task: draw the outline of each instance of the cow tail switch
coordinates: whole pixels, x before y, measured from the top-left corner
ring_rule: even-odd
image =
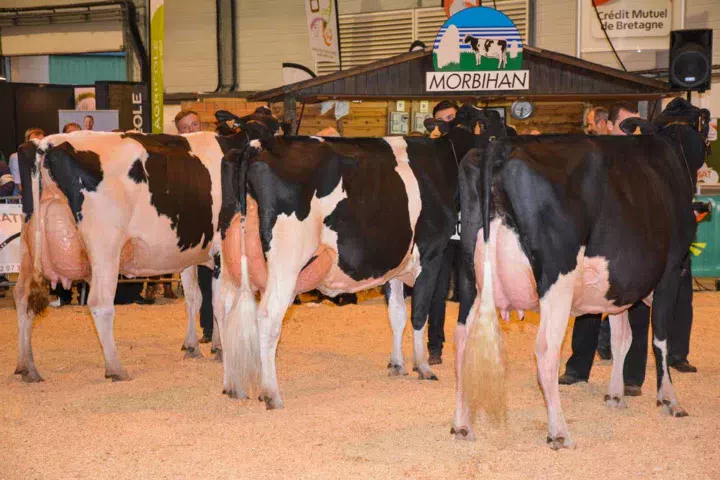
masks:
[[[467,321],[467,335],[463,363],[463,390],[465,394],[471,420],[475,420],[479,411],[483,410],[492,421],[503,424],[506,419],[506,399],[503,343],[493,294],[492,247],[490,240],[490,211],[492,176],[493,144],[485,152],[483,181],[483,263],[482,284],[478,285],[479,297],[475,299]]]
[[[225,291],[233,298],[226,316],[226,328],[222,339],[225,376],[223,392],[227,394],[232,398],[242,397],[246,395],[253,397],[259,393],[260,381],[260,346],[255,297],[250,285],[246,247],[246,184],[247,162],[246,155],[237,155],[241,163],[239,168],[236,186],[240,203],[241,217],[241,232],[240,236],[241,250],[241,285],[238,293],[236,285],[231,286]],[[222,283],[232,281],[227,276]],[[232,294],[233,289],[236,293]]]
[[[33,312],[37,315],[45,311],[49,304],[49,290],[47,282],[42,273],[42,250],[44,234],[44,213],[41,208],[40,197],[42,160],[45,152],[38,147],[35,157],[34,166],[32,170],[32,194],[35,213],[32,217],[31,227],[31,231],[33,235],[33,272],[29,286],[28,305],[28,310]]]

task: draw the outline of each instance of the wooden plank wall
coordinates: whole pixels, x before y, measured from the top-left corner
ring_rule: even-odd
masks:
[[[334,108],[322,115],[320,114],[321,104],[306,104],[299,133],[303,135],[313,135],[325,127],[335,128],[345,137],[379,137],[388,135],[388,117],[390,112],[396,111],[396,101],[363,101],[351,102],[349,114],[338,121],[334,118]],[[510,103],[491,102],[487,106],[505,106],[509,124],[514,126],[520,134],[528,134],[533,130],[538,130],[542,133],[582,133],[584,112],[588,105],[581,102],[551,103],[535,103],[535,112],[528,120],[517,120],[509,116]],[[243,116],[252,113],[263,102],[248,102],[242,98],[205,98],[198,101],[182,102],[182,108],[198,111],[204,130],[214,130],[214,114],[217,110],[225,109],[239,116]],[[420,111],[420,100],[405,100],[405,110],[410,115],[410,131],[412,131],[414,114]],[[279,119],[283,117],[283,102],[276,102],[270,108]],[[439,99],[428,99],[430,112]],[[298,104],[297,113],[299,118],[302,105]],[[482,103],[478,106],[486,106]]]

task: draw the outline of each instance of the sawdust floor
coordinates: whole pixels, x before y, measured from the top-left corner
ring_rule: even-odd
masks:
[[[610,371],[609,363],[596,364],[590,383],[561,388],[564,411],[578,448],[554,453],[546,445],[546,412],[535,374],[533,345],[538,323],[537,315],[503,326],[509,355],[509,421],[505,429],[481,425],[477,443],[452,441],[449,432],[454,405],[453,336],[458,304],[449,303],[445,363],[435,368],[440,382],[418,381],[414,375],[388,379],[385,368],[392,340],[384,306],[378,297],[355,306],[336,307],[329,305],[292,307],[286,318],[278,356],[278,373],[285,404],[284,410],[268,411],[257,401],[234,401],[221,394],[221,365],[209,358],[207,345],[201,346],[206,358],[184,361],[180,349],[185,325],[183,300],[152,306],[118,306],[115,329],[120,355],[133,380],[117,384],[104,380],[103,356],[87,309],[73,306],[51,311],[34,324],[34,352],[44,383],[27,385],[12,375],[16,361],[16,316],[10,300],[0,304],[0,479],[137,479],[357,479],[495,479],[719,479],[720,467],[720,293],[698,293],[696,299],[691,361],[701,370],[696,374],[674,374],[680,397],[691,416],[683,419],[663,418],[654,403],[654,368],[640,397],[629,399],[629,409],[608,410],[602,401]],[[405,331],[406,360],[411,359],[411,328]],[[562,353],[569,355],[569,333]]]

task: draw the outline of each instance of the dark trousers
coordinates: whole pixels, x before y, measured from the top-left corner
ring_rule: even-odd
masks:
[[[70,304],[72,300],[72,287],[69,289],[65,289],[59,281],[55,289],[52,289],[50,293],[55,295],[61,300],[63,304]]]
[[[680,280],[680,285],[674,315],[668,330],[668,363],[671,365],[682,362],[687,362],[693,316],[692,301],[693,292],[692,285],[692,275],[689,254],[688,258],[683,267]]]
[[[115,295],[114,304],[123,305],[135,303],[137,301],[142,299],[141,293],[143,289],[143,283],[118,283]],[[119,279],[126,279],[127,277],[120,275]]]
[[[644,383],[647,360],[648,344],[648,335],[650,320],[650,308],[642,302],[638,302],[629,309],[629,318],[632,335],[632,341],[624,365],[624,381],[626,385],[635,385],[640,386]],[[601,322],[601,314],[590,314],[577,317],[575,323],[572,336],[572,354],[566,364],[566,373],[574,377],[587,380],[589,377],[598,343],[598,333]]]
[[[203,331],[203,335],[208,338],[212,338],[213,330],[213,322],[212,291],[212,269],[204,266],[198,266],[197,276],[200,289],[202,296],[202,302],[200,310],[200,324]]]
[[[442,263],[440,268],[431,300],[428,321],[428,349],[430,354],[441,355],[443,346],[445,339],[444,332],[446,300],[449,291],[450,277],[455,262],[455,258],[459,251],[459,242],[451,240],[443,253]]]

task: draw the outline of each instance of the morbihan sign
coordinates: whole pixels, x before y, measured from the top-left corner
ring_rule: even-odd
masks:
[[[471,91],[475,90],[482,91],[512,90],[529,89],[529,74],[528,70],[518,71],[502,72],[498,71],[494,72],[426,72],[426,87],[427,91]]]
[[[432,59],[434,71],[426,72],[426,92],[492,91],[519,90],[529,89],[529,70],[523,70],[523,45],[520,33],[513,22],[503,13],[491,8],[481,7],[465,8],[451,17],[441,27],[434,44]]]

